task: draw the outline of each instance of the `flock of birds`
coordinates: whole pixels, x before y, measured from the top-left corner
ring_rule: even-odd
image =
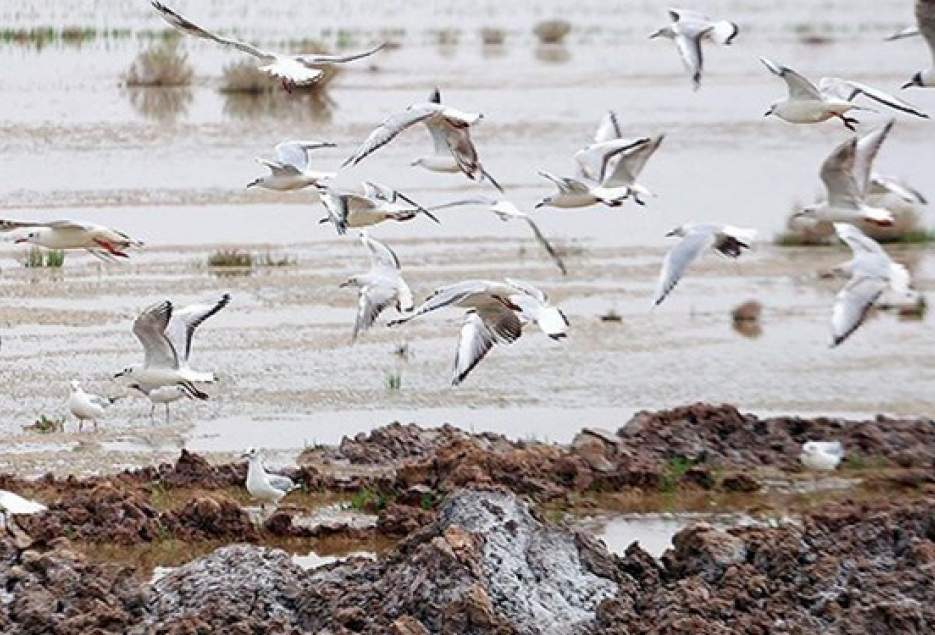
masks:
[[[505,221],[522,220],[564,275],[568,268],[531,216],[509,201],[497,180],[484,168],[470,133],[484,116],[448,106],[437,88],[427,98],[387,117],[340,167],[357,165],[417,124],[425,125],[433,142],[433,153],[415,159],[411,164],[436,173],[460,173],[472,181],[489,184],[498,195],[479,195],[426,208],[395,188],[367,181],[359,191],[341,189],[334,183],[337,172],[312,169],[311,153],[335,144],[322,141],[288,141],[275,146],[275,159],[257,159],[270,172],[247,185],[281,192],[313,188],[327,215],[321,222],[332,224],[339,235],[361,228],[360,240],[370,257],[370,270],[348,279],[342,286],[356,288],[359,300],[353,338],[371,327],[381,313],[392,306],[403,316],[389,323],[393,327],[448,306],[464,310],[451,383],[460,384],[495,345],[515,342],[530,323],[555,340],[566,337],[570,322],[541,289],[521,280],[468,280],[438,288],[419,306],[403,277],[400,260],[390,246],[369,236],[364,229],[385,222],[408,222],[423,216],[437,223],[439,210],[463,206],[481,206]],[[860,221],[885,226],[893,224],[891,211],[871,204],[872,196],[886,191],[912,202],[923,197],[902,182],[875,174],[871,166],[895,122],[889,119],[883,126],[843,141],[825,160],[820,175],[826,190],[824,200],[799,212],[800,219],[832,225],[839,238],[853,250],[853,259],[835,269],[850,278],[835,299],[831,317],[832,345],[840,345],[862,324],[870,309],[888,289],[907,296],[914,294],[908,272],[856,226]],[[213,373],[193,370],[189,365],[194,335],[199,326],[230,304],[226,294],[214,303],[177,308],[169,299],[149,307],[135,319],[132,330],[144,349],[144,362],[114,375],[152,402],[152,411],[162,404],[168,420],[170,404],[181,399],[207,399],[199,385],[216,381]],[[638,181],[645,167],[661,145],[665,136],[627,136],[613,111],[602,117],[592,142],[574,155],[574,176],[539,173],[557,189],[535,206],[568,209],[600,205],[617,208],[629,201],[645,206],[654,193]],[[854,102],[859,96],[908,115],[928,119],[928,115],[905,100],[857,81],[824,77],[817,85],[791,68],[762,57],[766,69],[786,82],[787,97],[771,105],[766,114],[794,124],[814,124],[836,119],[856,131],[854,114],[871,109]],[[316,83],[330,66],[352,62],[379,53],[384,44],[352,55],[281,54],[209,32],[157,0],[151,6],[170,25],[188,35],[209,40],[255,57],[260,70],[279,80],[286,91]],[[14,234],[15,241],[57,250],[84,250],[107,262],[122,260],[143,243],[113,228],[70,220],[42,223],[0,219],[0,231]],[[652,305],[663,303],[695,261],[710,251],[735,259],[752,246],[756,231],[717,223],[684,224],[667,234],[679,240],[665,255]],[[741,30],[731,21],[713,20],[696,11],[669,10],[670,23],[650,36],[672,40],[697,91],[703,77],[703,48],[709,44],[731,45]],[[81,424],[100,419],[114,399],[87,393],[74,381],[68,407]],[[917,27],[897,33],[892,39],[922,35],[935,57],[935,0],[916,0]],[[271,500],[291,486],[256,475],[254,487]],[[935,87],[935,61],[932,67],[916,73],[904,87]],[[258,455],[250,454],[252,475]]]

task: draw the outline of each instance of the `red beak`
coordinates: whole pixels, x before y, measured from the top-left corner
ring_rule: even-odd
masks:
[[[14,244],[20,244],[28,242],[29,241],[25,238],[19,238],[15,240],[14,239]]]

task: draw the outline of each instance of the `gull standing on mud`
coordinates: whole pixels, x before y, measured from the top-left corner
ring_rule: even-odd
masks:
[[[838,466],[844,457],[844,448],[842,442],[832,442],[810,441],[803,444],[801,453],[799,458],[803,465],[810,469],[820,471],[834,471]]]
[[[494,199],[485,195],[430,207],[433,211],[460,206],[485,206],[502,221],[506,222],[517,219],[525,221],[532,231],[536,239],[552,259],[563,275],[567,275],[567,269],[559,254],[546,238],[536,223],[528,213],[520,211],[512,202],[505,199]]]
[[[795,214],[792,218],[806,218],[821,222],[839,222],[852,223],[864,221],[881,226],[891,226],[895,220],[889,210],[869,206],[866,201],[871,183],[872,165],[882,145],[895,123],[891,120],[884,125],[862,136],[856,136],[840,144],[823,163],[821,170],[821,178],[826,190],[826,200],[818,205],[809,206]]]
[[[209,397],[193,384],[200,383],[212,383],[216,381],[214,373],[191,370],[189,364],[193,337],[198,327],[228,305],[231,299],[229,294],[224,294],[219,301],[212,305],[191,305],[176,311],[172,302],[167,300],[149,307],[134,321],[133,332],[144,348],[145,357],[143,366],[130,367],[116,374],[114,378],[125,378],[147,390],[168,386],[182,385],[192,397],[203,400]]]
[[[916,73],[902,88],[919,87],[935,87],[935,0],[916,0],[915,11],[918,33],[922,35],[928,47],[932,60],[932,65],[927,68]]]
[[[903,299],[916,300],[917,294],[911,287],[911,278],[907,269],[902,265],[894,262],[878,243],[850,224],[835,223],[834,228],[839,238],[851,248],[854,257],[849,261],[834,268],[834,272],[849,277],[849,281],[836,296],[831,319],[832,347],[838,347],[863,324],[873,306],[888,289]]]
[[[249,494],[261,503],[261,509],[265,510],[265,504],[270,503],[277,507],[280,500],[298,487],[290,478],[280,475],[268,473],[265,469],[259,452],[256,448],[251,448],[241,456],[249,460],[245,486]]]
[[[463,112],[441,104],[440,91],[436,88],[430,96],[428,101],[411,105],[404,111],[392,114],[377,128],[370,135],[355,153],[345,161],[342,167],[356,165],[366,157],[390,142],[403,131],[419,123],[425,124],[431,134],[436,145],[436,154],[432,157],[423,157],[417,164],[434,171],[448,171],[449,164],[441,148],[446,148],[457,169],[474,181],[488,180],[498,191],[503,192],[502,186],[481,166],[478,154],[470,135],[470,128],[484,117],[480,114]]]
[[[67,405],[71,413],[78,421],[78,431],[81,432],[85,421],[91,421],[96,432],[98,428],[98,420],[104,416],[106,409],[120,398],[105,397],[85,392],[78,381],[72,381],[70,394]]]
[[[414,307],[412,292],[401,274],[401,265],[395,252],[385,244],[369,237],[365,232],[361,232],[360,237],[362,243],[367,249],[370,255],[371,267],[367,273],[353,276],[339,286],[343,288],[352,287],[359,289],[358,309],[352,338],[355,342],[360,332],[369,329],[382,311],[394,303],[399,313],[407,313],[412,311]]]
[[[420,214],[424,214],[434,222],[439,223],[438,217],[399,191],[376,183],[367,181],[363,183],[364,193],[349,192],[336,189],[327,182],[319,183],[317,187],[322,203],[328,213],[327,217],[318,222],[323,223],[331,222],[339,235],[344,235],[348,228],[360,228],[374,225],[387,221],[403,222],[412,220]]]
[[[186,386],[180,385],[163,386],[156,388],[149,388],[137,383],[133,383],[128,387],[137,391],[148,398],[151,404],[150,419],[152,423],[155,423],[155,409],[158,404],[164,405],[165,409],[165,421],[167,425],[170,421],[170,404],[184,398],[193,399],[199,398],[196,395],[192,394]]]
[[[766,58],[759,58],[768,70],[785,81],[788,88],[788,97],[784,100],[774,103],[763,116],[768,117],[774,115],[787,122],[795,124],[812,124],[824,122],[832,118],[839,118],[849,130],[853,131],[859,122],[846,114],[854,110],[870,110],[852,103],[857,96],[862,95],[889,107],[922,118],[930,118],[928,115],[906,101],[867,85],[857,82],[836,78],[822,78],[817,86],[803,76],[792,69],[776,63]]]
[[[546,294],[531,284],[506,278],[503,283],[483,280],[470,280],[437,289],[411,316],[391,322],[390,326],[406,323],[417,317],[444,307],[455,306],[468,309],[462,324],[454,367],[452,385],[458,386],[496,344],[510,344],[520,339],[524,325],[533,322],[552,339],[559,340],[567,337],[569,322],[561,310],[551,305]]]
[[[668,9],[671,23],[649,35],[650,39],[663,37],[674,41],[684,65],[690,76],[694,90],[699,90],[703,71],[703,61],[702,40],[707,40],[720,45],[730,45],[739,32],[738,24],[724,20],[716,21],[699,12],[679,9]]]
[[[335,65],[353,61],[373,55],[385,47],[385,43],[362,52],[344,56],[313,53],[284,54],[263,50],[253,45],[236,40],[222,37],[205,30],[160,2],[153,0],[152,5],[165,21],[178,30],[192,36],[213,41],[256,57],[260,63],[259,70],[281,80],[284,88],[290,92],[295,86],[308,86],[320,80],[324,74],[322,70]]]
[[[85,250],[105,262],[116,262],[117,258],[128,258],[127,249],[143,247],[143,243],[133,239],[125,233],[102,225],[68,220],[61,220],[49,222],[37,222],[6,220],[0,220],[0,232],[14,232],[14,244],[28,243],[52,250]]]
[[[653,302],[654,306],[660,305],[680,281],[688,267],[710,249],[735,260],[741,255],[744,249],[749,249],[756,236],[756,230],[713,224],[685,224],[668,233],[666,237],[680,237],[681,239],[665,256],[661,270]]]
[[[270,169],[270,174],[259,178],[248,184],[247,188],[256,186],[275,191],[290,191],[305,188],[335,177],[335,172],[325,172],[310,170],[309,165],[309,152],[317,149],[337,147],[335,143],[316,141],[289,141],[278,144],[275,148],[277,159],[273,160],[257,157],[256,161]]]

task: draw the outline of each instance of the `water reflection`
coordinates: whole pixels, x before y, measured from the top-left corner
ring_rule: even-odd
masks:
[[[143,86],[139,87],[128,87],[124,89],[134,109],[145,118],[164,123],[173,123],[180,117],[186,115],[191,104],[193,97],[191,89],[187,86],[173,87]]]
[[[326,91],[321,90],[306,94],[288,93],[282,90],[255,93],[241,92],[224,92],[224,114],[234,119],[247,120],[259,118],[272,118],[327,123],[331,121],[336,103]]]
[[[563,44],[539,44],[535,50],[535,55],[536,59],[542,62],[552,64],[565,64],[571,60],[571,54],[568,48]]]

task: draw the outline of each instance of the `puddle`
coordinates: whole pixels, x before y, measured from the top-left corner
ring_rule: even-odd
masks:
[[[351,552],[341,556],[328,555],[324,556],[320,555],[313,551],[305,555],[293,555],[292,560],[295,564],[306,570],[314,569],[329,564],[346,560],[353,558],[365,558],[373,560],[376,559],[376,554],[372,552],[364,551]]]

